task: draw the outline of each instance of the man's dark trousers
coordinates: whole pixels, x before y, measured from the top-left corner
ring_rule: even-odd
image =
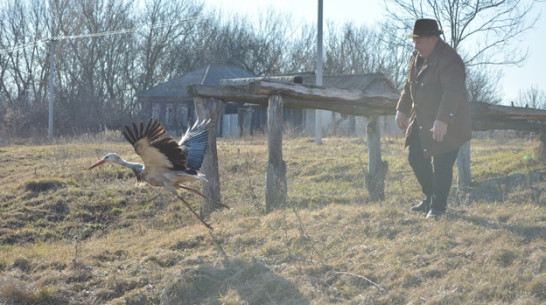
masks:
[[[459,148],[451,151],[428,158],[424,158],[418,131],[413,129],[409,138],[409,149],[408,160],[427,199],[430,200],[430,208],[435,210],[446,211],[447,199],[452,184],[453,176],[453,167],[458,154]]]

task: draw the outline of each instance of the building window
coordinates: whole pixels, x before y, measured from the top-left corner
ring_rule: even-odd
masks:
[[[182,131],[186,130],[189,124],[188,119],[188,106],[184,104],[183,104],[179,106],[178,107],[178,116],[177,114],[178,122],[178,127],[182,129]]]
[[[174,104],[171,103],[166,105],[166,111],[165,124],[167,125],[171,125],[174,123],[175,113],[174,108]]]
[[[153,103],[152,106],[152,111],[151,115],[152,119],[157,120],[159,120],[160,112],[160,104],[158,103]]]

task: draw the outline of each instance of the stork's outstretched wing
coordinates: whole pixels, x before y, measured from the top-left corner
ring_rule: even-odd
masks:
[[[136,152],[142,159],[146,168],[149,170],[156,168],[163,168],[186,171],[188,170],[187,158],[186,153],[171,136],[165,135],[167,132],[157,120],[153,121],[150,119],[145,129],[142,122],[138,125],[132,122],[132,130],[128,125],[122,132],[127,141],[132,144]]]
[[[199,170],[202,164],[207,147],[209,130],[210,120],[200,122],[196,122],[192,127],[188,129],[182,137],[179,143],[180,147],[186,152],[187,160],[187,164],[188,168],[195,171]]]

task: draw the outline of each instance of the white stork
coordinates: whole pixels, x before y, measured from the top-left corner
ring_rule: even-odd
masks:
[[[127,125],[122,132],[127,141],[132,144],[136,152],[142,159],[144,164],[128,162],[115,153],[109,153],[102,159],[87,169],[89,170],[106,163],[116,163],[129,168],[135,173],[138,181],[144,181],[154,186],[161,186],[177,196],[207,228],[212,229],[210,225],[204,221],[178,192],[179,187],[191,191],[207,199],[207,197],[200,192],[183,184],[194,181],[207,181],[204,175],[198,172],[201,166],[206,152],[210,120],[196,123],[186,131],[178,143],[170,136],[165,136],[167,130],[156,120],[150,119],[146,127],[141,121],[140,126],[132,122],[132,129]],[[220,205],[227,208],[224,204],[218,203]]]

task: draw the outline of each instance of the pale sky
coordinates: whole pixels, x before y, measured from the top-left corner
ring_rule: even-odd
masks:
[[[542,10],[543,16],[538,22],[535,29],[531,30],[525,34],[521,42],[522,50],[528,48],[529,56],[526,62],[520,67],[511,66],[502,68],[503,75],[499,82],[498,88],[503,92],[503,103],[507,104],[517,98],[519,92],[526,90],[533,86],[546,91],[546,3],[540,3],[536,5],[537,12]],[[246,15],[252,18],[266,12],[272,8],[279,12],[292,14],[294,18],[303,22],[317,24],[318,0],[204,0],[207,6],[218,8],[228,13],[234,13]],[[331,20],[340,25],[346,22],[353,22],[357,25],[373,25],[384,18],[383,0],[323,0],[323,13],[325,21]]]

